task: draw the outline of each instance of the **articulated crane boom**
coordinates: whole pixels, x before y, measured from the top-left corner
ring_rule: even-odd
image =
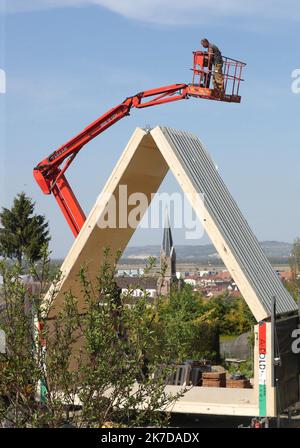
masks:
[[[90,141],[122,118],[129,115],[131,108],[143,108],[194,97],[219,101],[240,103],[241,99],[239,95],[239,90],[244,63],[223,56],[223,91],[219,92],[210,87],[213,76],[213,66],[212,55],[206,52],[194,51],[193,80],[191,84],[175,84],[141,92],[125,99],[122,103],[108,111],[88,126],[76,136],[53,152],[35,167],[33,173],[36,180],[44,194],[53,194],[61,209],[75,237],[78,235],[86,219],[85,215],[65,176],[66,171],[80,150]]]

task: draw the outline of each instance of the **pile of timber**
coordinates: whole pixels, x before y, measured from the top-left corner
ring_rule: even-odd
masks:
[[[226,387],[226,373],[224,372],[215,372],[211,371],[213,372],[204,372],[202,375],[202,386],[205,387]]]
[[[238,388],[247,389],[252,388],[251,384],[249,379],[227,379],[226,382],[226,387],[231,388]]]

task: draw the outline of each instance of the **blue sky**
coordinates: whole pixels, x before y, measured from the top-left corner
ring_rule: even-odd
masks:
[[[218,103],[195,99],[136,111],[100,136],[82,151],[68,172],[68,178],[85,210],[89,211],[133,131],[138,126],[161,124],[197,133],[218,166],[219,171],[259,239],[291,241],[300,234],[299,179],[300,152],[299,147],[299,116],[300,94],[291,93],[292,71],[300,67],[299,44],[300,4],[294,1],[187,0],[183,1],[151,0],[10,0],[6,3],[0,0],[0,68],[5,69],[7,77],[7,94],[0,95],[1,131],[1,189],[0,206],[9,206],[17,193],[24,189],[36,202],[38,212],[46,215],[51,225],[53,256],[64,256],[72,243],[73,237],[53,198],[42,194],[32,178],[32,167],[89,123],[126,97],[142,90],[191,80],[192,51],[200,47],[199,41],[204,35],[218,45],[225,55],[248,62],[242,90],[243,99],[240,105]],[[131,244],[161,243],[161,230],[146,231],[138,231]],[[199,244],[207,242],[206,238],[196,241],[184,241],[184,232],[177,230],[174,236],[176,244]],[[169,175],[163,186],[162,191],[175,191],[179,188]]]

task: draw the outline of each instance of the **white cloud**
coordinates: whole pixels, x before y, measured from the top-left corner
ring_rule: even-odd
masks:
[[[223,17],[252,18],[258,19],[259,18],[291,19],[300,20],[300,8],[298,0],[183,0],[76,0],[7,0],[6,5],[6,12],[12,13],[55,8],[70,7],[78,7],[96,5],[104,7],[127,18],[148,22],[166,24],[205,23],[214,19]],[[4,11],[4,2],[0,3],[0,10]]]

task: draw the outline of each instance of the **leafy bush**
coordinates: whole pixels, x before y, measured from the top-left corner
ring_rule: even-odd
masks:
[[[3,292],[6,304],[2,325],[6,334],[7,352],[0,355],[0,415],[6,424],[16,427],[60,427],[66,423],[78,427],[95,427],[104,426],[109,422],[116,426],[165,425],[168,415],[162,412],[181,395],[172,396],[165,393],[165,381],[171,370],[171,361],[178,361],[166,350],[154,353],[149,360],[147,354],[160,343],[159,334],[152,329],[154,309],[150,307],[146,294],[137,301],[127,296],[125,304],[116,287],[114,280],[115,264],[110,263],[109,251],[105,252],[105,260],[99,271],[97,288],[89,282],[87,269],[82,268],[80,274],[81,290],[81,306],[84,305],[84,314],[79,309],[79,299],[70,292],[66,294],[62,309],[55,311],[55,286],[47,302],[43,301],[44,290],[40,287],[40,294],[31,295],[19,277],[20,265],[10,267],[1,262],[1,270],[4,280]],[[42,284],[46,285],[49,281],[49,260],[45,254]],[[54,318],[48,319],[50,312],[55,314]],[[37,320],[41,331],[36,331]],[[56,278],[55,285],[60,281]]]

